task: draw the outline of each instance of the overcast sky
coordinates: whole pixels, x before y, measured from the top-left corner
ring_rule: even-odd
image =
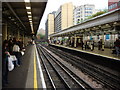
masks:
[[[48,2],[46,6],[46,8],[41,21],[40,23],[39,30],[41,28],[45,29],[45,23],[47,19],[47,15],[53,11],[57,11],[60,6],[61,5],[65,3],[72,2],[74,6],[78,6],[86,4],[94,4],[96,9],[107,9],[108,7],[108,0],[48,0]]]

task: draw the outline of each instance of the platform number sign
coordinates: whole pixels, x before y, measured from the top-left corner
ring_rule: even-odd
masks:
[[[91,41],[93,39],[91,35],[90,38]]]
[[[109,40],[110,38],[110,34],[106,34],[106,40]]]

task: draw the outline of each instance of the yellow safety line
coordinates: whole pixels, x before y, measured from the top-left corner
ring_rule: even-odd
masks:
[[[34,90],[37,90],[38,88],[37,78],[36,65],[36,55],[34,51]]]

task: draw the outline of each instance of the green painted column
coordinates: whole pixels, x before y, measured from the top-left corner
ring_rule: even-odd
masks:
[[[7,40],[7,30],[8,32],[7,28],[8,30],[7,26],[7,22],[5,22],[2,27],[2,38],[3,42],[5,40]]]
[[[25,42],[24,37],[24,33],[22,37],[23,45],[25,46],[24,40]]]
[[[102,34],[102,51],[104,51],[104,38],[105,40],[104,35],[104,31]]]
[[[20,37],[20,33],[18,29],[17,34],[17,39],[18,41]]]

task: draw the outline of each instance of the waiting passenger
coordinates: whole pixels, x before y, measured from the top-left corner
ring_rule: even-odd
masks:
[[[91,51],[95,50],[94,49],[94,41],[92,37],[91,44]]]
[[[2,48],[2,84],[3,88],[7,83],[8,85],[8,58],[10,55],[9,50],[8,41],[6,39],[3,43]]]
[[[13,42],[14,45],[17,41],[16,38],[13,38],[12,42]]]
[[[86,39],[85,44],[85,50],[86,50],[88,46],[87,41]]]
[[[81,45],[83,51],[84,45],[84,44],[83,40],[81,40]]]
[[[90,44],[88,39],[87,41],[86,39],[85,44],[85,50],[88,49],[90,49],[89,44]]]
[[[18,41],[18,45],[19,45],[21,51],[23,48],[23,42],[20,38]]]
[[[98,42],[98,50],[102,50],[102,40],[101,38]]]
[[[21,55],[19,54],[21,54],[19,44],[18,46],[18,42],[16,42],[13,47],[13,53],[16,57],[17,59],[18,60],[14,62],[15,66],[17,65],[18,67],[20,64],[20,59]]]
[[[117,56],[119,55],[120,51],[119,52],[120,48],[120,39],[119,41],[118,37],[114,43]]]
[[[8,45],[10,54],[12,54],[13,44],[13,42],[11,38],[8,42]]]

